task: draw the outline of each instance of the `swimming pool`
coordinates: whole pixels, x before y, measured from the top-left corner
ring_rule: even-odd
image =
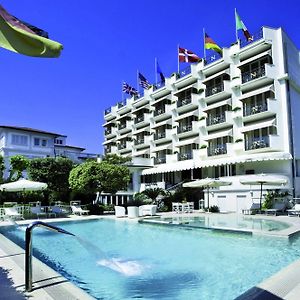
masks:
[[[57,234],[38,228],[34,230],[33,244],[34,254],[36,256],[93,296],[98,299],[120,300],[131,299],[167,299],[172,300],[195,299],[233,299],[245,291],[298,258],[300,254],[300,239],[289,242],[284,239],[266,238],[197,229],[198,230],[157,226],[114,220],[101,220],[59,223],[55,224],[79,236],[80,240],[73,237]],[[0,231],[19,244],[24,244],[24,230],[11,227]]]

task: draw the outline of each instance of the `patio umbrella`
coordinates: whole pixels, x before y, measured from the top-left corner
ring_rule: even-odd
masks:
[[[43,190],[47,188],[47,184],[45,183],[27,180],[28,179],[21,179],[17,181],[3,184],[0,185],[0,191],[12,192],[29,191],[34,191]]]
[[[201,187],[207,190],[208,208],[209,210],[209,189],[213,187],[217,187],[231,185],[232,183],[228,181],[224,181],[214,178],[204,178],[206,179],[202,179],[184,183],[183,186],[183,187],[192,188],[199,188]]]
[[[244,184],[255,185],[260,185],[260,209],[261,211],[262,192],[264,183],[266,185],[283,185],[287,184],[287,179],[278,176],[262,174],[258,174],[256,175],[249,175],[245,178],[244,179],[240,179],[240,183]]]

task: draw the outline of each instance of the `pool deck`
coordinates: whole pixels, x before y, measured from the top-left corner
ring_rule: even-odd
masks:
[[[25,254],[24,250],[2,235],[0,233],[0,287],[1,293],[7,300],[28,299],[45,299],[49,300],[64,299],[95,299],[81,289],[77,287],[61,275],[37,259],[33,257],[33,291],[29,293],[25,292],[25,275],[24,268]],[[236,299],[241,300],[257,300],[268,299],[273,300],[277,299],[296,300],[300,299],[300,259],[299,259],[277,273],[256,286],[252,288]],[[288,239],[300,231],[300,217],[277,216],[251,215],[250,217],[284,222],[290,224],[289,228],[280,231],[260,232],[256,230],[250,230],[255,235],[265,235]],[[137,222],[141,219],[117,218],[108,214],[108,216],[88,216],[65,218],[43,219],[46,223],[85,220],[91,220],[107,218],[125,222]],[[160,213],[165,217],[181,217],[211,215],[213,214],[195,212],[190,214]],[[249,229],[238,229],[222,227],[219,226],[211,229],[216,230],[226,230],[238,232],[248,232],[249,234]],[[17,221],[18,224],[23,225],[31,223],[36,220],[28,220],[24,221]],[[6,226],[12,224],[2,221],[0,226]],[[8,276],[7,280],[3,280],[3,272]],[[142,219],[148,219],[147,217]]]

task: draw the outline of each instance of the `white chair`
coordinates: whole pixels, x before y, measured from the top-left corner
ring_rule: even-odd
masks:
[[[126,217],[126,214],[125,207],[120,206],[116,206],[114,207],[115,211],[115,215],[117,218],[122,217]]]
[[[179,203],[172,202],[172,211],[177,212],[175,213],[180,213],[181,212],[181,208]]]
[[[139,216],[139,208],[136,206],[131,206],[127,207],[128,214],[128,218],[138,218]]]
[[[86,216],[89,212],[89,210],[84,210],[80,207],[78,205],[78,207],[73,205],[71,206],[72,214],[77,215],[81,215],[79,216],[86,214]]]
[[[141,205],[143,206],[139,206],[139,216],[144,216],[148,215],[152,216],[156,214],[157,210],[157,205]]]
[[[288,214],[288,216],[295,216],[295,215],[299,217],[300,217],[300,204],[295,204],[294,208],[293,209],[289,209],[287,210]]]
[[[4,216],[5,219],[14,219],[12,220],[19,219],[24,219],[22,215],[18,212],[16,208],[12,207],[7,207],[9,208],[3,208],[5,213]]]

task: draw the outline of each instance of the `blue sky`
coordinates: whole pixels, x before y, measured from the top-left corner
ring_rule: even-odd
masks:
[[[300,49],[300,4],[296,1],[269,1],[265,0],[239,1],[198,1],[156,0],[98,1],[66,0],[38,1],[2,0],[0,3],[12,14],[49,32],[50,38],[62,43],[65,47],[59,59],[45,59],[26,57],[0,48],[1,82],[1,93],[0,124],[30,127],[68,135],[68,144],[87,148],[87,152],[102,153],[103,132],[102,127],[104,109],[122,100],[121,85],[122,79],[136,88],[136,73],[138,69],[152,84],[155,80],[154,60],[156,56],[166,77],[177,70],[177,45],[188,49],[203,57],[203,28],[221,46],[226,47],[235,41],[235,29],[234,9],[235,7],[251,34],[257,32],[261,26],[282,27]]]

